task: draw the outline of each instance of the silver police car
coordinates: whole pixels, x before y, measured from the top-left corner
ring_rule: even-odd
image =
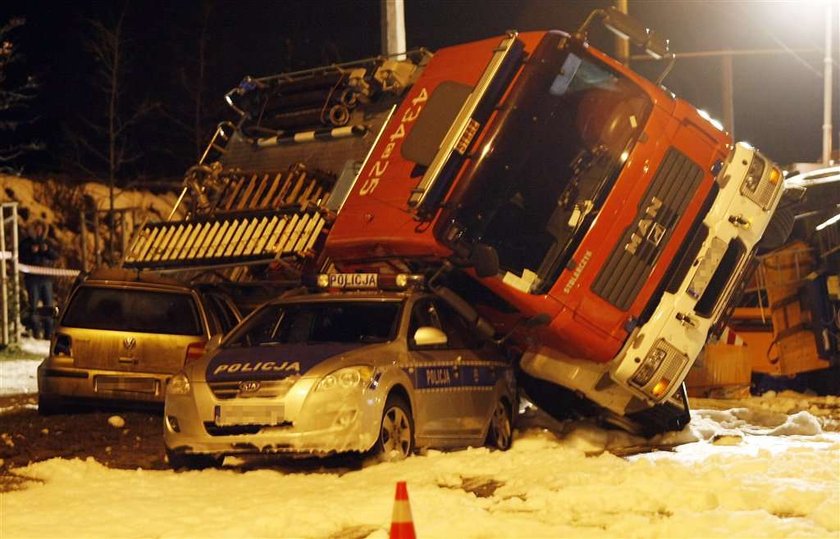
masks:
[[[517,395],[512,364],[493,344],[479,339],[466,320],[440,298],[423,291],[346,291],[281,298],[263,305],[229,333],[218,347],[199,361],[189,364],[167,385],[164,418],[164,436],[168,461],[173,468],[200,468],[219,465],[225,455],[275,453],[295,455],[326,455],[339,452],[374,453],[389,459],[406,458],[418,447],[450,448],[485,444],[503,450],[510,448]]]

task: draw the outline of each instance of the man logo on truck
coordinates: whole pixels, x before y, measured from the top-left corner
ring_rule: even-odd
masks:
[[[644,215],[636,225],[636,229],[631,236],[629,241],[625,246],[625,250],[634,256],[644,240],[647,240],[655,246],[659,245],[667,230],[664,226],[656,222],[655,220],[663,204],[661,200],[654,196],[645,210]]]

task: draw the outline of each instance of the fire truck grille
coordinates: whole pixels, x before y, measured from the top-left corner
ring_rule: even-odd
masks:
[[[656,173],[651,184],[643,197],[633,224],[625,230],[620,242],[609,256],[606,263],[596,278],[592,288],[594,292],[616,307],[626,311],[636,298],[644,283],[648,280],[653,267],[672,234],[674,228],[702,181],[703,173],[702,168],[678,150],[670,148]]]

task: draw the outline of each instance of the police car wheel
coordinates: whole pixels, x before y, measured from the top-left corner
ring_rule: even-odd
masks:
[[[503,451],[509,450],[512,444],[513,430],[513,422],[510,406],[501,399],[497,403],[490,421],[487,438],[487,444],[489,447]]]
[[[167,448],[166,453],[167,459],[170,467],[175,470],[200,470],[210,468],[220,467],[222,463],[223,458],[210,455],[196,455],[173,452]]]
[[[409,407],[401,396],[392,395],[387,398],[380,424],[380,431],[375,448],[377,454],[389,460],[401,460],[411,455],[414,449],[414,424]]]

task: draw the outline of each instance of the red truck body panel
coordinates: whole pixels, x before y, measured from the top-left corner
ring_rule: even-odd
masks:
[[[625,163],[594,222],[575,251],[570,263],[544,294],[532,294],[513,288],[496,277],[481,279],[484,284],[527,316],[546,312],[553,320],[538,331],[544,345],[563,350],[566,355],[607,363],[620,350],[634,324],[657,293],[683,242],[666,240],[685,237],[714,185],[713,165],[725,159],[732,143],[728,135],[700,116],[695,109],[595,49],[589,48],[591,55],[641,88],[653,105],[637,143],[625,157]],[[442,214],[438,210],[429,223],[418,221],[406,202],[423,175],[416,164],[400,155],[401,144],[412,128],[430,94],[445,80],[475,85],[499,40],[495,38],[439,50],[397,109],[372,152],[328,237],[326,251],[341,271],[394,268],[393,262],[445,259],[453,253],[434,233]],[[593,291],[600,269],[606,266],[615,252],[624,249],[624,238],[643,220],[648,202],[646,194],[667,153],[676,150],[703,171],[699,184],[674,222],[651,266],[635,277],[640,286],[628,306],[619,306]],[[532,53],[546,33],[538,32],[519,35],[528,53]],[[455,178],[450,195],[469,164],[468,157]],[[480,149],[486,128],[472,147]],[[492,125],[495,115],[486,124]]]
[[[439,242],[432,233],[433,227],[425,224],[421,227],[407,205],[408,194],[420,180],[415,171],[417,165],[401,156],[400,151],[402,144],[431,94],[443,81],[453,81],[473,86],[479,78],[499,41],[498,37],[438,50],[420,78],[409,91],[381,135],[330,232],[327,244],[327,252],[340,268],[350,269],[357,264],[367,268],[376,267],[379,260],[417,258],[439,260],[451,255],[451,250]],[[528,47],[534,47],[545,32],[533,32],[519,35]]]

